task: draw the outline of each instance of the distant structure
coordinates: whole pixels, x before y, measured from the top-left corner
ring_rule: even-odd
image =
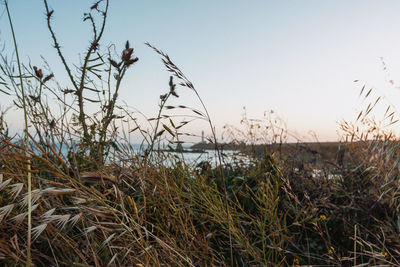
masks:
[[[181,143],[178,143],[175,149],[175,152],[184,152],[184,151],[183,147]]]
[[[202,135],[201,142],[203,145],[205,143],[204,132],[205,131],[202,131]]]

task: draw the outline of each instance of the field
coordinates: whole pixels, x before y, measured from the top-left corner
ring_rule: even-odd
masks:
[[[278,124],[254,126],[253,122],[244,118],[244,130],[228,128],[231,143],[219,143],[211,117],[198,91],[167,54],[152,45],[147,44],[162,60],[171,75],[166,92],[160,95],[157,118],[147,118],[147,127],[139,124],[133,112],[119,104],[118,94],[122,80],[133,70],[138,61],[133,48],[128,41],[117,55],[99,47],[106,21],[108,1],[100,1],[91,7],[85,18],[93,27],[93,34],[80,66],[76,68],[68,65],[52,26],[53,12],[44,0],[46,16],[52,44],[63,65],[71,87],[58,88],[55,75],[45,69],[20,62],[17,47],[17,36],[13,33],[15,61],[1,54],[0,93],[14,98],[14,105],[24,116],[24,131],[11,135],[4,110],[0,114],[0,265],[6,266],[180,266],[400,266],[399,161],[399,144],[396,136],[377,127],[367,116],[371,106],[356,119],[368,127],[363,133],[351,123],[343,122],[341,127],[347,140],[329,143],[284,143],[285,130]],[[194,114],[210,125],[209,143],[192,146],[197,149],[214,149],[218,159],[217,164],[205,161],[191,167],[179,156],[172,155],[168,151],[183,143],[182,138],[189,134],[181,129],[192,122],[177,120],[166,112],[178,109]],[[168,101],[178,97],[176,87],[191,90],[203,109],[194,109],[184,105],[172,106]],[[143,137],[143,147],[139,151],[130,144],[128,135],[136,132]],[[241,150],[245,158],[224,158],[224,149]],[[56,112],[47,101],[50,97],[62,108]],[[13,30],[12,17],[5,1],[8,18]],[[163,151],[157,148],[163,143],[170,147]],[[100,16],[100,25],[95,24],[94,16]],[[122,123],[130,124],[128,129],[121,127]]]

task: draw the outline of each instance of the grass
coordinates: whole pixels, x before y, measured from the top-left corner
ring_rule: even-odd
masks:
[[[30,148],[30,144],[28,134],[28,123],[26,101],[26,97],[22,77],[22,73],[16,38],[12,21],[8,6],[8,2],[5,0],[4,4],[6,8],[13,40],[14,47],[17,61],[19,81],[20,83],[20,91],[21,95],[20,100],[23,107],[24,120],[25,142],[25,157],[27,157],[26,167],[28,171],[27,175],[28,191],[28,216],[27,253],[27,258],[26,265],[30,267],[31,259],[31,239],[32,223],[31,219],[32,207],[31,203],[32,197],[31,193],[32,187],[32,179],[30,169],[31,171],[31,164],[28,152]],[[14,91],[18,94],[18,90]]]
[[[197,90],[167,54],[148,44],[157,53],[172,76],[168,82],[168,91],[161,94],[156,118],[148,118],[145,126],[136,119],[142,115],[118,104],[118,94],[121,84],[138,60],[128,41],[120,54],[113,54],[110,48],[100,45],[108,9],[108,1],[95,2],[84,17],[92,28],[93,34],[83,61],[77,68],[71,68],[63,53],[51,23],[57,16],[44,0],[47,26],[54,46],[69,78],[70,89],[59,89],[55,80],[57,75],[35,66],[19,64],[22,70],[15,72],[15,62],[2,54],[0,80],[1,92],[15,98],[15,106],[24,110],[30,128],[23,137],[9,134],[5,113],[0,113],[0,263],[5,266],[29,264],[40,266],[213,266],[369,265],[400,265],[398,156],[399,140],[367,117],[373,104],[360,114],[353,124],[344,121],[341,126],[349,140],[338,144],[285,144],[286,127],[270,113],[261,120],[242,119],[243,129],[227,127],[226,133],[231,141],[247,149],[246,157],[224,159],[210,115]],[[168,143],[171,147],[182,143],[182,136],[191,134],[183,130],[195,120],[207,121],[213,134],[211,141],[219,159],[217,163],[203,162],[191,167],[178,156],[154,149],[162,143]],[[200,103],[201,110],[182,105],[170,106],[167,100],[178,97],[178,90],[189,89]],[[136,133],[142,135],[145,144],[139,152],[130,145],[129,136]],[[46,99],[51,96],[61,107],[60,111],[51,110]],[[172,110],[184,111],[191,121],[171,115]],[[394,113],[387,111],[385,117],[389,124],[395,122]],[[19,96],[23,85],[27,96],[25,103]],[[371,92],[362,88],[361,95],[367,99]],[[32,176],[30,189],[27,174]],[[29,147],[22,141],[28,137]],[[362,132],[356,123],[364,125]]]

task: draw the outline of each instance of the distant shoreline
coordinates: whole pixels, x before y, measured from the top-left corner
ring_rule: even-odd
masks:
[[[209,150],[207,149],[194,149],[191,148],[187,149],[160,149],[156,151],[162,152],[166,152],[183,153],[209,153],[205,150]]]
[[[227,150],[240,152],[246,154],[251,154],[259,157],[263,157],[267,154],[274,154],[283,159],[296,162],[309,162],[315,164],[323,164],[325,161],[338,163],[342,162],[344,157],[348,158],[351,156],[349,151],[350,145],[354,145],[356,143],[334,142],[305,142],[301,143],[263,144],[248,145],[243,143],[239,144],[227,143],[218,144],[219,149],[226,152]],[[215,150],[215,145],[211,143],[197,143],[190,147],[191,149],[210,150]]]
[[[218,147],[224,150],[245,150],[255,148],[276,148],[280,147],[284,148],[289,147],[300,147],[304,146],[313,147],[318,147],[323,148],[321,147],[329,148],[342,146],[348,144],[341,142],[300,142],[298,143],[284,143],[278,144],[280,143],[270,144],[257,144],[253,145],[241,143],[240,144],[228,143],[218,143]],[[215,150],[215,144],[211,143],[197,143],[188,148],[191,149],[210,150]]]

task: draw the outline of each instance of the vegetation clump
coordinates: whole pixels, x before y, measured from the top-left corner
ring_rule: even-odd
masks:
[[[23,136],[10,134],[4,112],[0,114],[0,264],[5,265],[69,266],[265,266],[316,265],[400,265],[399,172],[398,140],[392,135],[378,130],[364,115],[357,119],[367,125],[374,138],[361,134],[351,124],[343,123],[342,130],[353,139],[335,146],[316,144],[283,145],[288,131],[268,115],[267,120],[253,121],[244,116],[242,121],[246,130],[226,129],[231,143],[248,152],[240,157],[226,158],[218,143],[211,118],[195,87],[164,52],[147,43],[162,59],[164,65],[171,74],[166,92],[160,96],[157,118],[148,118],[146,127],[137,122],[138,114],[118,103],[118,94],[125,77],[139,60],[128,40],[120,54],[113,54],[111,48],[102,46],[101,41],[107,17],[109,0],[101,0],[94,3],[83,18],[92,28],[92,36],[82,64],[73,69],[64,56],[52,25],[57,13],[44,1],[47,25],[55,48],[69,80],[66,87],[57,86],[57,74],[46,68],[22,64],[1,55],[0,92],[14,98],[14,105],[24,111],[27,126]],[[212,134],[210,141],[217,155],[217,162],[204,161],[195,166],[187,164],[178,154],[155,149],[165,143],[182,148],[182,135],[190,135],[182,130],[190,121],[170,116],[167,112],[175,109],[185,111],[209,123]],[[177,90],[190,89],[201,104],[202,110],[183,105],[169,106],[168,99],[179,96]],[[142,135],[144,142],[140,149],[133,148],[128,135],[134,132]],[[62,107],[57,111],[51,108],[50,96]],[[316,160],[309,160],[304,151],[315,156]],[[122,125],[129,124],[127,131]]]

